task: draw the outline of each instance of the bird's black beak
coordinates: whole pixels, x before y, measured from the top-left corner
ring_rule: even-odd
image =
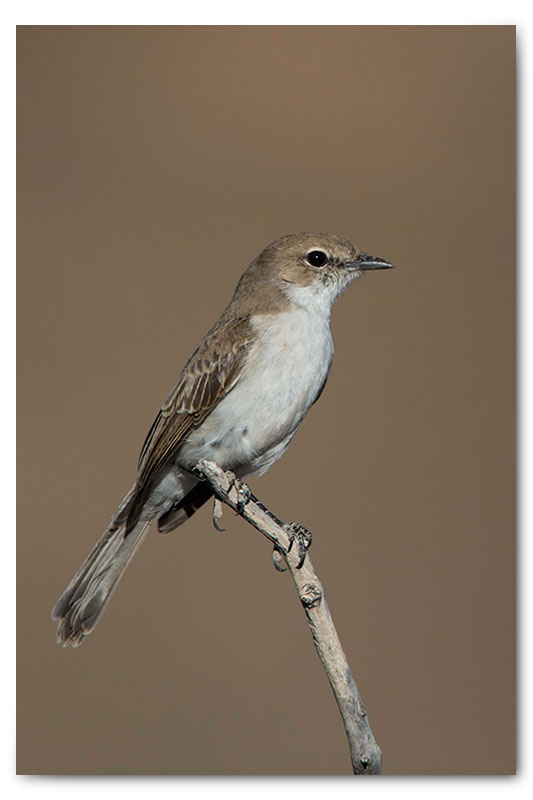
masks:
[[[361,271],[377,269],[385,269],[394,268],[393,264],[383,259],[364,253],[360,253],[356,260],[345,264],[346,268],[356,269],[356,270]]]

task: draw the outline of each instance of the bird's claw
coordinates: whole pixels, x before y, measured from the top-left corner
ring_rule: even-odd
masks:
[[[299,549],[299,561],[296,567],[299,570],[303,565],[307,552],[311,545],[312,541],[312,535],[310,531],[303,526],[296,523],[289,523],[284,526],[286,531],[289,535],[289,546],[286,553],[290,552],[295,542],[297,542]]]
[[[282,572],[286,571],[287,567],[283,566],[284,556],[283,552],[279,546],[275,545],[273,550],[272,557],[274,566],[277,571]]]
[[[235,487],[238,494],[238,498],[236,510],[238,514],[242,514],[246,506],[249,502],[252,494],[250,489],[246,483],[236,476],[234,474],[231,479],[231,487]]]
[[[215,496],[213,506],[212,519],[214,527],[220,532],[224,532],[226,530],[220,525],[219,521],[222,517],[223,511],[222,504],[219,498]]]

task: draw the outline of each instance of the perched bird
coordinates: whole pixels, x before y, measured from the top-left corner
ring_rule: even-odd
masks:
[[[263,474],[283,454],[310,407],[318,399],[327,380],[332,361],[333,345],[329,324],[331,306],[348,285],[365,271],[393,267],[388,261],[365,254],[344,238],[326,233],[303,233],[284,236],[267,246],[250,264],[238,282],[232,301],[189,358],[177,382],[163,404],[147,436],[140,455],[137,478],[103,534],[53,608],[52,618],[58,622],[58,643],[76,646],[93,630],[126,567],[143,540],[151,520],[157,520],[159,532],[169,532],[183,523],[212,496],[212,489],[190,473],[204,457],[233,472],[238,478]]]

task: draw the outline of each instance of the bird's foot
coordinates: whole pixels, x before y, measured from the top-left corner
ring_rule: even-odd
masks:
[[[312,535],[310,531],[303,526],[296,523],[287,523],[284,527],[289,536],[289,546],[286,552],[290,552],[295,542],[298,544],[299,552],[299,561],[296,568],[299,569],[303,566],[307,552],[311,545],[312,541]]]
[[[250,488],[246,483],[236,476],[232,474],[230,488],[235,487],[237,491],[238,495],[237,507],[236,510],[238,514],[242,514],[252,495]]]

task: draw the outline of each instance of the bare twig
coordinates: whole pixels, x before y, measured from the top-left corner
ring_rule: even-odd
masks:
[[[308,555],[301,565],[302,547],[295,546],[293,530],[298,530],[282,523],[230,472],[225,472],[213,462],[202,460],[195,469],[195,474],[209,483],[217,498],[238,512],[254,527],[266,536],[274,545],[274,554],[276,567],[282,570],[285,561],[295,584],[309,624],[316,649],[329,679],[342,717],[349,743],[354,774],[381,774],[381,751],[374,738],[361,700],[330,614],[323,588]],[[216,519],[220,518],[220,510],[217,510]]]

